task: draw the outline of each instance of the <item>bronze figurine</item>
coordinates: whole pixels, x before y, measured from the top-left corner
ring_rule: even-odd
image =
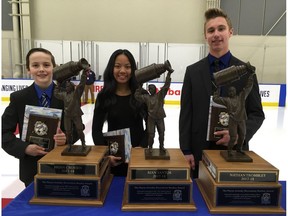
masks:
[[[155,134],[155,129],[156,127],[158,132],[159,138],[159,146],[160,152],[164,153],[167,151],[164,147],[164,140],[165,126],[164,119],[166,116],[164,109],[164,99],[170,86],[171,80],[171,74],[174,70],[172,69],[170,64],[168,60],[163,64],[153,64],[136,71],[135,76],[138,81],[141,84],[134,94],[136,99],[137,100],[146,104],[148,109],[147,131],[148,133],[148,147],[151,153],[152,151]],[[153,84],[148,85],[148,92],[143,93],[142,85],[144,81],[145,82],[160,76],[160,75],[167,70],[168,72],[165,83],[161,89],[157,92],[156,86]]]
[[[242,149],[243,145],[246,135],[246,122],[247,118],[245,106],[245,101],[253,86],[253,77],[255,73],[255,68],[249,64],[249,61],[246,65],[232,66],[216,73],[216,76],[214,75],[217,87],[217,91],[214,92],[213,99],[215,102],[226,106],[229,117],[229,121],[228,128],[229,132],[230,140],[228,144],[228,157],[233,157],[233,152],[232,150],[236,142],[236,151],[242,154],[245,154]],[[237,96],[236,92],[236,88],[233,86],[229,87],[228,92],[228,97],[220,97],[220,86],[230,83],[239,78],[243,75],[247,73],[248,70],[249,76],[246,85],[239,93]]]
[[[54,69],[53,78],[57,80],[56,86],[54,90],[54,94],[56,98],[63,100],[64,104],[64,126],[66,133],[67,142],[69,146],[65,152],[73,152],[72,148],[73,144],[73,130],[76,130],[82,144],[82,148],[80,151],[81,153],[89,151],[87,148],[85,141],[85,135],[83,131],[85,127],[82,121],[82,117],[83,113],[81,109],[81,97],[83,93],[87,76],[86,71],[89,67],[89,63],[86,59],[82,58],[79,62],[69,62]],[[83,71],[81,77],[80,83],[75,87],[74,83],[69,80],[72,77],[79,74],[82,69]],[[73,149],[77,155],[78,148]],[[64,90],[60,87],[64,84],[65,88]]]

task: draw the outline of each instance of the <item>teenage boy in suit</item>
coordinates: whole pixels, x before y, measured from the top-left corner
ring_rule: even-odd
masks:
[[[53,90],[56,86],[52,80],[53,74],[53,69],[56,65],[54,57],[50,51],[42,48],[33,48],[26,54],[26,68],[34,80],[33,84],[24,89],[11,93],[10,98],[10,102],[2,116],[2,148],[9,154],[19,159],[20,161],[19,166],[19,174],[20,180],[24,183],[26,187],[34,180],[34,175],[37,174],[37,161],[47,153],[44,148],[36,144],[31,144],[28,142],[24,142],[21,138],[22,134],[24,114],[26,105],[41,106],[41,96],[44,91],[47,95],[48,107],[55,108],[63,110],[64,106],[62,101],[54,97]],[[54,135],[55,145],[64,145],[66,142],[66,137],[64,131],[63,122],[62,120],[60,128],[57,128],[57,133]],[[20,138],[14,135],[17,127],[19,128]]]
[[[213,82],[213,72],[217,70],[221,70],[229,67],[233,65],[243,65],[245,63],[233,56],[229,49],[229,40],[233,33],[232,23],[226,13],[220,9],[216,8],[206,10],[205,14],[204,35],[209,47],[209,52],[208,56],[197,62],[187,67],[183,83],[181,98],[181,107],[179,121],[179,135],[180,147],[186,158],[192,170],[192,177],[197,179],[199,162],[202,157],[202,150],[207,149],[226,149],[230,139],[229,130],[218,131],[214,134],[223,137],[216,142],[212,142],[206,141],[207,132],[210,97],[215,89]],[[253,78],[253,87],[246,100],[245,104],[247,116],[246,127],[246,137],[243,146],[243,150],[249,150],[248,142],[261,126],[265,118],[261,102],[261,98],[259,94],[259,88],[256,74]],[[240,92],[247,81],[249,75],[248,73],[239,79],[231,84],[236,88],[237,94]],[[223,86],[221,89],[222,96],[228,96],[228,92],[229,86]]]

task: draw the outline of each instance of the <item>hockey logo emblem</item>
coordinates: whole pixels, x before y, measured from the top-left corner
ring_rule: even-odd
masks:
[[[226,112],[221,112],[219,115],[219,120],[220,124],[226,127],[228,126],[229,120],[229,114]]]
[[[48,127],[44,122],[38,121],[37,120],[34,126],[34,132],[38,135],[40,136],[47,135],[48,129]]]
[[[116,155],[117,151],[118,153],[119,148],[119,144],[116,142],[114,142],[110,144],[110,154],[115,155]]]

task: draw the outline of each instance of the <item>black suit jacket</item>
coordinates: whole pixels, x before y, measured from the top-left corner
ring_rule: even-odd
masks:
[[[34,176],[37,172],[37,161],[42,157],[36,156],[38,157],[29,156],[25,154],[25,150],[29,143],[21,140],[23,124],[25,108],[26,105],[30,105],[39,106],[38,101],[37,94],[33,83],[32,85],[22,90],[11,93],[10,98],[10,103],[3,113],[2,118],[2,148],[9,154],[19,159],[20,161],[20,170],[19,177],[20,175],[20,180],[24,182],[26,186],[30,184],[34,179]],[[52,95],[51,103],[50,107],[52,108],[65,109],[62,101],[55,98],[53,94]],[[16,130],[18,124],[20,136],[20,138],[17,138],[14,133]],[[63,121],[64,113],[62,113],[62,117],[61,128],[64,131]]]
[[[210,143],[206,141],[209,108],[210,98],[212,91],[210,68],[208,57],[207,57],[187,67],[184,79],[181,95],[181,107],[179,121],[179,131],[180,147],[184,154],[192,153],[194,157],[197,166],[202,156],[202,150],[209,149]],[[246,100],[246,110],[248,119],[246,122],[247,127],[246,138],[243,148],[244,150],[248,150],[248,142],[260,127],[265,117],[263,111],[257,78],[254,75],[254,81],[252,90]],[[231,84],[237,88],[237,95],[245,85],[249,75],[247,74]],[[232,55],[229,66],[236,65],[241,65],[245,63],[243,62],[233,56]],[[223,96],[227,96],[229,86],[224,86],[222,89]]]

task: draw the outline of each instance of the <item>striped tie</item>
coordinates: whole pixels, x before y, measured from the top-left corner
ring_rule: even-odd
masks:
[[[41,103],[42,107],[49,107],[48,98],[46,97],[48,97],[46,93],[44,91],[41,96]]]

